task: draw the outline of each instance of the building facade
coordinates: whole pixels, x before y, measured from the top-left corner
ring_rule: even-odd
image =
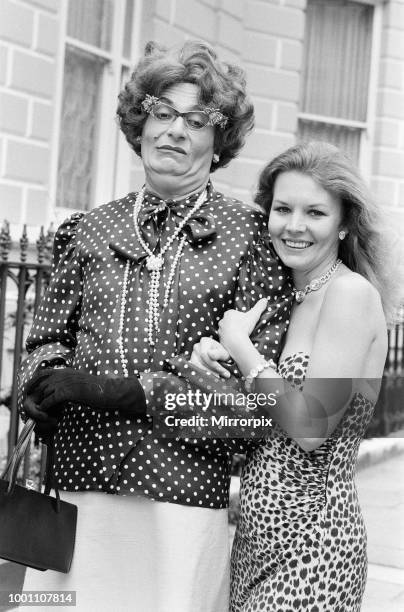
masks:
[[[324,138],[341,145],[352,155],[369,182],[376,197],[398,227],[404,228],[404,0],[119,0],[0,0],[0,218],[9,220],[12,234],[19,238],[22,224],[27,224],[29,234],[36,237],[40,226],[59,222],[74,210],[87,210],[138,188],[143,181],[141,166],[117,129],[115,114],[118,93],[149,39],[171,46],[190,38],[201,38],[213,44],[222,58],[242,65],[246,70],[249,88],[256,110],[256,126],[239,158],[213,176],[217,188],[251,203],[257,175],[265,162],[301,138]]]

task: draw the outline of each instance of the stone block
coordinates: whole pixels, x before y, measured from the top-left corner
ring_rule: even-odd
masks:
[[[257,159],[264,163],[268,162],[275,156],[282,152],[295,143],[294,135],[284,135],[274,134],[267,131],[256,129],[249,138],[245,147],[243,150],[243,155],[251,159]]]
[[[245,4],[244,0],[221,0],[221,9],[233,15],[239,19],[242,20],[244,16],[245,10]]]
[[[182,44],[185,42],[186,37],[184,32],[160,19],[154,17],[153,22],[153,33],[152,38],[160,43],[169,47]]]
[[[390,0],[384,8],[386,16],[386,23],[391,27],[400,29],[404,31],[404,4],[400,1]]]
[[[60,0],[29,0],[30,4],[32,4],[39,7],[40,8],[47,10],[51,12],[56,13],[59,11],[60,4]]]
[[[404,35],[404,31],[398,29],[388,28],[383,30],[382,50],[381,57],[384,58],[388,58],[404,60],[404,46],[403,41]]]
[[[247,70],[249,89],[252,94],[263,96],[273,100],[281,100],[293,102],[297,102],[299,97],[299,78],[297,74],[277,71],[256,66],[249,64]]]
[[[286,6],[297,8],[304,10],[306,9],[307,4],[307,0],[284,0],[285,7]]]
[[[253,192],[255,191],[259,174],[263,166],[263,162],[260,160],[255,160],[245,159],[244,150],[243,151],[243,157],[233,160],[231,166],[233,170],[232,183],[235,187],[247,189]]]
[[[396,194],[396,183],[394,180],[390,180],[380,177],[376,177],[371,180],[371,187],[372,193],[377,202],[380,202],[381,205],[391,205],[395,202]]]
[[[219,44],[215,45],[215,49],[221,61],[240,66],[241,65],[239,53]]]
[[[38,96],[42,96],[50,99],[53,97],[55,85],[55,67],[53,63],[44,59],[34,56],[24,52],[16,51],[14,54],[11,79],[11,86],[21,91],[31,93]]]
[[[403,208],[404,208],[404,183],[401,183],[399,187],[399,200],[398,205]]]
[[[33,34],[33,27],[34,13],[29,7],[6,0],[0,0],[0,39],[6,40],[14,43],[28,47],[31,45]]]
[[[295,134],[297,130],[297,124],[298,116],[297,118],[298,109],[296,104],[284,104],[281,103],[277,104],[275,116],[276,116],[275,125],[275,131],[288,132],[292,134]]]
[[[385,59],[380,62],[379,81],[380,87],[393,88],[391,89],[404,90],[404,67],[402,62],[395,60]],[[404,33],[403,35],[403,41],[404,39]]]
[[[7,48],[4,46],[0,46],[0,81],[1,85],[6,83],[7,75],[7,70],[8,52]]]
[[[9,185],[4,183],[0,183],[0,218],[1,220],[5,219],[11,223],[21,223],[22,217],[22,188],[17,186]]]
[[[258,0],[249,0],[246,11],[246,27],[250,29],[267,33],[280,37],[284,36],[291,39],[302,40],[304,33],[304,14],[302,10],[291,8],[274,6]]]
[[[398,178],[398,179],[402,178],[404,165],[404,152],[387,150],[375,149],[373,157],[373,168],[375,174],[385,177]]]
[[[24,135],[26,131],[28,107],[28,103],[27,99],[12,94],[5,91],[0,93],[0,130],[10,134]]]
[[[161,19],[168,22],[170,21],[171,14],[173,6],[173,0],[157,0],[155,7],[155,14]]]
[[[27,195],[26,214],[25,222],[29,225],[40,226],[44,224],[44,220],[47,216],[47,212],[48,194],[47,190],[32,189],[28,189]]]
[[[378,93],[377,108],[377,115],[382,117],[391,118],[404,119],[404,93],[401,93],[390,90],[385,90]]]
[[[5,178],[26,181],[41,184],[46,184],[49,178],[49,159],[50,157],[48,148],[33,144],[14,141],[8,141],[6,160]]]
[[[30,136],[37,139],[45,141],[50,141],[52,135],[53,119],[53,110],[52,106],[38,102],[34,102],[33,107],[32,126]]]
[[[215,42],[216,22],[216,11],[212,8],[196,0],[192,4],[192,11],[189,0],[176,0],[174,24],[188,33],[197,37],[213,42]]]
[[[51,56],[56,56],[57,54],[59,37],[59,23],[57,19],[53,17],[44,14],[40,14],[39,17],[36,50]]]
[[[258,99],[253,98],[253,102],[255,110],[255,124],[256,128],[270,129],[273,127],[272,122],[273,115],[274,103],[268,100]]]
[[[404,122],[400,122],[399,137],[399,147],[400,149],[404,150]]]
[[[276,38],[264,34],[247,30],[244,33],[243,58],[247,61],[268,66],[276,66],[277,48],[277,42]]]
[[[284,69],[300,71],[302,67],[303,55],[303,43],[283,40],[281,42],[281,58],[280,67]]]
[[[243,26],[239,19],[222,12],[218,17],[218,39],[221,45],[223,45],[233,50],[239,52],[243,36]]]
[[[399,144],[399,131],[400,123],[396,121],[380,119],[381,120],[376,121],[375,128],[375,146],[393,147],[397,147]]]

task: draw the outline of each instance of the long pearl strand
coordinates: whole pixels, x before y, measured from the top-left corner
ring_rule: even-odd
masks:
[[[125,379],[128,378],[128,362],[125,356],[123,341],[123,331],[125,318],[126,306],[127,291],[129,275],[130,267],[130,260],[128,259],[125,266],[123,284],[121,296],[120,307],[119,325],[118,332],[118,345],[121,364]]]
[[[161,270],[164,264],[164,255],[173,243],[178,237],[189,220],[202,205],[206,199],[206,189],[202,192],[192,208],[180,223],[173,234],[169,237],[165,246],[157,255],[152,252],[149,246],[142,237],[139,226],[138,221],[139,214],[143,203],[145,188],[141,189],[136,198],[133,210],[133,217],[135,233],[139,242],[148,255],[146,259],[146,267],[151,272],[149,300],[148,305],[148,341],[151,346],[155,346],[155,337],[159,330],[159,301],[158,303]],[[186,239],[184,234],[180,241],[170,269],[168,280],[165,289],[163,305],[165,309],[168,305],[170,292],[174,277],[176,268],[180,260]],[[126,301],[127,287],[122,291],[121,310],[121,316],[124,316]]]

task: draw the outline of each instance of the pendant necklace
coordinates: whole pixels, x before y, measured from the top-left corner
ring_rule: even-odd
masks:
[[[173,243],[180,235],[187,222],[205,202],[207,195],[206,188],[201,192],[194,205],[177,227],[173,234],[169,237],[164,247],[156,254],[152,252],[149,246],[142,237],[138,219],[143,203],[145,190],[143,186],[136,198],[133,209],[133,220],[136,237],[147,254],[146,267],[150,274],[150,287],[148,299],[148,322],[147,333],[149,345],[154,347],[159,329],[159,294],[161,271],[165,263],[164,256]],[[130,260],[127,260],[124,273],[124,278],[121,296],[120,318],[119,322],[118,339],[119,353],[124,376],[128,377],[127,360],[124,349],[123,335],[130,266]],[[170,270],[164,292],[163,308],[167,307],[176,269],[181,257],[186,240],[186,235],[182,234]]]

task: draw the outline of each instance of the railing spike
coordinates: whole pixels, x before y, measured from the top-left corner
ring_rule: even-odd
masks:
[[[40,229],[40,233],[39,237],[36,242],[37,250],[37,257],[38,263],[42,264],[45,258],[46,252],[45,254],[46,244],[46,238],[44,232],[44,226],[42,225]]]
[[[27,227],[25,223],[23,227],[23,232],[21,237],[20,240],[20,258],[21,262],[26,262],[28,247],[29,242],[28,240],[27,231]]]
[[[46,261],[50,262],[52,259],[53,246],[55,233],[54,229],[54,225],[53,222],[51,222],[46,235],[45,258]]]
[[[7,261],[10,253],[11,247],[11,239],[9,226],[9,222],[5,219],[2,226],[0,233],[0,255],[2,261]]]

